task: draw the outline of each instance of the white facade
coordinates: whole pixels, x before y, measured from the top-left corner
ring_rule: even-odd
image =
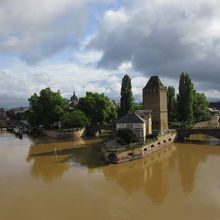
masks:
[[[135,133],[138,139],[139,139],[143,141],[147,140],[146,139],[146,123],[117,123],[116,126],[116,130],[128,128],[128,129],[132,129]]]
[[[145,124],[146,128],[146,133],[147,135],[152,133],[152,119],[151,112],[153,111],[149,110],[137,110],[135,113],[146,121],[146,126]]]

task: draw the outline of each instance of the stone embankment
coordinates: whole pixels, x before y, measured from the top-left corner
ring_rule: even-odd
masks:
[[[72,131],[58,130],[42,130],[42,133],[47,136],[57,139],[67,139],[76,140],[80,138],[83,134],[85,130],[84,128],[80,129],[77,129]]]
[[[174,142],[176,138],[176,132],[171,132],[164,135],[159,136],[156,140],[151,140],[144,143],[136,143],[129,145],[119,145],[114,141],[110,141],[105,143],[102,150],[103,156],[106,161],[114,163],[120,163],[128,161],[145,157],[145,156],[161,149]]]

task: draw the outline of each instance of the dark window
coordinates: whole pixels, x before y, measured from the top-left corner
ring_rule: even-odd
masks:
[[[166,140],[162,141],[165,143],[166,143]]]
[[[129,153],[128,156],[133,156],[133,153]]]
[[[169,141],[171,141],[171,138],[169,138]]]
[[[147,151],[147,148],[144,148],[144,151]]]
[[[158,142],[158,145],[160,145],[160,142]]]
[[[155,147],[153,146],[155,145],[151,145],[151,148]]]

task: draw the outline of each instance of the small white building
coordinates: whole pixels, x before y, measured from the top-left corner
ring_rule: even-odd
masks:
[[[146,138],[146,121],[142,118],[136,114],[134,113],[129,113],[117,121],[116,126],[116,130],[128,128],[128,129],[132,129],[135,133],[140,142],[141,141],[145,142]]]
[[[136,110],[135,113],[146,121],[146,133],[147,135],[152,133],[152,110]]]

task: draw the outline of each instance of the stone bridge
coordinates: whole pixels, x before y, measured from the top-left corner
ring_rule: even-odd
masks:
[[[212,136],[216,138],[220,139],[220,128],[179,128],[181,129],[177,129],[177,139],[180,141],[184,140],[185,137],[189,137],[190,135],[197,134],[202,134]]]

